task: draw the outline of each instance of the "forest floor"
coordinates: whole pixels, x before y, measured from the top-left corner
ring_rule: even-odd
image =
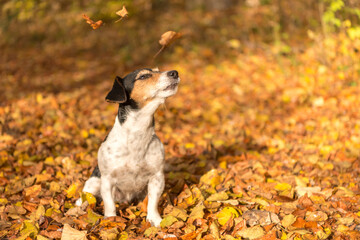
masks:
[[[91,76],[125,75],[114,71],[115,66],[102,65],[100,61],[78,62],[79,72],[69,71],[64,67],[45,76],[33,74],[31,78],[21,83],[22,89],[15,88],[10,77],[4,84],[5,96],[0,108],[1,135],[0,140],[0,237],[7,239],[76,239],[115,239],[154,238],[175,239],[360,239],[360,191],[359,187],[360,165],[360,99],[359,70],[338,68],[349,58],[336,55],[329,56],[329,61],[319,61],[321,47],[315,45],[290,55],[278,54],[275,49],[240,53],[229,59],[224,58],[210,62],[197,58],[197,53],[186,54],[171,63],[159,66],[161,71],[177,69],[181,79],[178,93],[161,106],[155,116],[157,134],[165,145],[166,157],[166,186],[160,202],[159,210],[164,219],[160,228],[151,227],[146,221],[146,209],[142,203],[138,205],[119,204],[117,210],[118,216],[114,219],[103,219],[103,202],[98,202],[89,194],[82,195],[90,204],[75,208],[74,201],[80,197],[82,186],[96,165],[97,150],[113,124],[118,106],[106,102],[104,98],[113,83],[113,78],[92,81]],[[50,90],[31,87],[44,80]],[[64,64],[69,67],[75,59],[67,59]],[[7,62],[9,68],[16,63]],[[37,64],[49,64],[44,61]]]

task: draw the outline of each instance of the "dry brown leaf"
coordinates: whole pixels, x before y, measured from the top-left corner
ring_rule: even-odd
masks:
[[[64,224],[64,226],[61,237],[61,240],[71,240],[75,239],[80,240],[86,240],[86,231],[79,231],[69,226],[71,225],[68,224]]]
[[[126,8],[125,7],[124,5],[121,10],[120,10],[115,13],[121,17],[121,18],[114,22],[116,22],[121,21],[123,18],[128,16],[128,12]]]
[[[183,34],[172,31],[168,31],[163,34],[162,35],[160,41],[159,39],[159,44],[163,46],[168,46],[173,43],[176,39],[180,38],[182,35]]]
[[[103,25],[103,21],[101,20],[100,20],[96,22],[95,22],[89,18],[86,14],[84,14],[82,15],[83,19],[85,19],[88,24],[91,25],[91,26],[94,30],[98,28]]]
[[[172,31],[168,31],[164,33],[161,36],[160,41],[159,39],[159,44],[163,46],[162,47],[155,55],[154,58],[156,58],[162,51],[166,47],[170,45],[177,39],[181,37],[182,35],[183,34]]]

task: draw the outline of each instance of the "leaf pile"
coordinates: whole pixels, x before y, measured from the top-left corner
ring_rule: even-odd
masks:
[[[96,165],[97,150],[113,124],[117,111],[116,106],[105,102],[104,97],[111,86],[111,80],[92,85],[83,85],[70,91],[47,94],[38,91],[0,105],[0,237],[12,239],[122,239],[144,238],[149,239],[331,239],[360,239],[360,191],[359,187],[360,165],[360,115],[357,107],[360,103],[359,64],[355,62],[344,67],[349,58],[340,54],[346,50],[359,59],[359,53],[352,51],[349,45],[328,42],[324,50],[329,53],[331,61],[319,61],[318,45],[288,57],[275,47],[254,53],[239,54],[233,59],[219,59],[215,65],[199,60],[198,54],[211,57],[212,51],[190,52],[181,56],[176,64],[163,66],[162,70],[177,69],[182,78],[178,93],[167,101],[166,108],[160,108],[156,115],[156,130],[165,147],[167,161],[166,172],[166,186],[159,205],[163,220],[160,228],[151,227],[146,221],[146,204],[117,204],[118,217],[103,219],[103,203],[90,194],[81,193],[82,186]],[[172,34],[164,36],[163,47],[171,43]],[[76,208],[74,202],[80,197],[87,202]],[[65,79],[56,75],[51,80],[59,84]],[[233,40],[228,44],[237,49],[240,44],[238,40]]]

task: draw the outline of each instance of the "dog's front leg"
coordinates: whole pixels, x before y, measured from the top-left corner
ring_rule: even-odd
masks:
[[[162,171],[160,171],[154,175],[150,180],[148,184],[148,195],[147,216],[147,221],[151,223],[151,225],[158,227],[160,226],[160,223],[162,219],[158,211],[158,205],[159,199],[164,189],[165,182],[164,177],[164,175]]]
[[[102,176],[101,179],[101,195],[104,202],[104,216],[107,217],[116,216],[116,206],[113,198],[112,191],[112,186],[111,181],[107,178]]]

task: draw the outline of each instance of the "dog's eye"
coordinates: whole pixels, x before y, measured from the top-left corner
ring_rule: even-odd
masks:
[[[142,75],[138,78],[141,80],[143,80],[151,77],[153,75],[149,74],[146,74]]]

